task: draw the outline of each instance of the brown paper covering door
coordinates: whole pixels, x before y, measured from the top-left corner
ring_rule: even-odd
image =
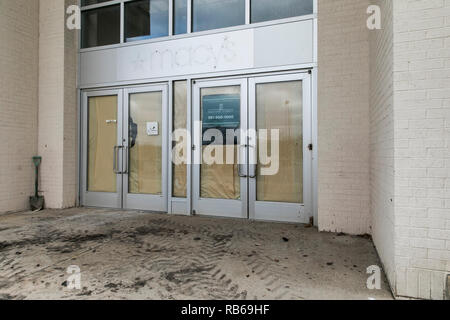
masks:
[[[303,106],[302,81],[292,81],[290,82],[285,82],[262,84],[258,84],[256,90],[257,130],[267,129],[269,141],[267,149],[270,157],[271,146],[270,137],[270,129],[279,129],[280,138],[279,145],[279,172],[275,175],[261,175],[261,170],[257,170],[257,201],[263,201],[293,203],[303,203]]]
[[[174,81],[174,96],[173,101],[174,105],[173,122],[173,130],[183,129],[187,129],[187,81]],[[187,194],[187,165],[184,163],[177,165],[173,164],[173,197],[186,198]],[[186,158],[188,155],[180,155],[178,156]],[[186,148],[187,151],[187,145]]]
[[[214,164],[210,165],[206,164],[201,164],[200,177],[201,182],[200,193],[201,198],[222,199],[227,199],[236,200],[240,199],[241,194],[240,185],[240,178],[238,174],[238,146],[235,146],[234,151],[234,164]],[[241,86],[230,86],[228,87],[206,88],[201,90],[202,102],[203,105],[203,97],[210,95],[215,95],[219,94],[224,95],[233,95],[240,94]],[[226,163],[226,151],[229,149],[224,147],[224,158],[223,163]],[[204,154],[205,146],[202,147],[202,155]]]
[[[235,164],[218,164],[209,165],[203,164],[201,167],[201,198],[226,199],[236,200],[240,199],[240,179],[238,175],[238,166],[237,162],[238,148],[236,145],[234,149],[235,160]],[[224,163],[226,155],[224,155]],[[203,151],[206,149],[203,146]]]
[[[138,93],[130,94],[129,108],[130,122],[137,124],[137,133],[134,146],[130,145],[129,160],[129,193],[134,194],[143,194],[162,195],[162,97],[162,92],[151,92],[147,93]],[[147,122],[157,122],[159,126],[159,134],[154,136],[147,135]],[[132,139],[130,138],[130,144]]]
[[[114,147],[117,142],[117,118],[118,100],[117,96],[102,96],[100,97],[91,97],[88,101],[88,168],[88,184],[87,189],[91,192],[108,192],[115,193],[117,190],[117,184],[116,175],[113,170],[114,156]]]

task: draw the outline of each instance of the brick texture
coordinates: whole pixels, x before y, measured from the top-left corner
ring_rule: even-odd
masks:
[[[395,285],[395,254],[394,250],[395,236],[394,193],[394,125],[393,84],[393,2],[389,0],[379,0],[371,2],[381,8],[382,29],[370,31],[370,164],[372,237],[383,264],[386,274],[393,288]]]
[[[29,208],[28,199],[34,192],[34,168],[31,159],[37,152],[38,72],[38,24],[39,18],[38,1],[22,0],[0,0],[0,138],[0,213],[14,211],[20,211]]]
[[[77,46],[76,31],[67,30],[65,26],[65,9],[67,5],[76,1],[47,0],[40,0],[40,26],[39,77],[39,153],[43,156],[42,171],[42,188],[46,201],[47,208],[65,208],[76,205],[77,185],[77,115],[76,82],[76,58]]]
[[[395,233],[396,293],[401,296],[429,299],[443,299],[446,274],[450,273],[450,253],[449,249],[450,229],[450,0],[395,0],[394,5],[394,126],[395,166]]]
[[[370,233],[370,223],[369,144],[369,34],[366,24],[366,11],[369,4],[369,0],[318,0],[318,62],[319,66],[318,83],[318,137],[319,141],[318,172],[318,193],[319,226],[320,230],[356,234]]]
[[[78,148],[77,130],[78,125],[77,82],[78,66],[77,62],[78,54],[78,30],[68,30],[66,27],[64,37],[64,126],[64,145],[63,149],[64,153],[63,174],[64,183],[63,186],[63,208],[72,207],[77,203],[78,187]],[[65,9],[71,5],[77,4],[78,0],[65,0]]]

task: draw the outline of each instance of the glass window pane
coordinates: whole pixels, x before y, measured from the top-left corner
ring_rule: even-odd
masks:
[[[261,175],[261,161],[257,160],[259,164],[257,172],[257,201],[264,201],[282,202],[291,203],[303,203],[303,124],[302,81],[293,81],[291,82],[286,82],[263,84],[258,84],[256,89],[257,117],[257,129],[259,133],[264,129],[268,130],[267,136],[268,140],[260,140],[259,145],[266,144],[269,155],[273,157],[275,155],[270,155],[270,151],[274,142],[270,140],[271,129],[279,129],[279,170],[277,174],[273,175]]]
[[[162,92],[132,93],[129,98],[129,157],[129,194],[143,194],[162,195],[162,100]],[[158,134],[152,135],[147,134],[147,123],[158,123]]]
[[[169,7],[168,0],[142,0],[125,3],[125,42],[135,41],[154,38],[168,36],[169,26]]]
[[[174,0],[174,34],[176,35],[181,34],[185,34],[187,31],[187,0]]]
[[[203,137],[202,156],[202,161],[200,173],[201,185],[200,189],[201,198],[226,199],[231,199],[235,200],[240,199],[240,180],[238,172],[238,161],[239,141],[236,139],[227,139],[227,130],[235,130],[235,135],[241,127],[240,122],[240,86],[231,86],[229,87],[207,88],[201,90],[201,116]],[[218,141],[217,138],[223,139]],[[214,164],[212,160],[216,160]]]
[[[82,0],[82,6],[87,6],[101,3],[109,1],[112,1],[110,0]]]
[[[87,191],[94,192],[116,192],[117,186],[116,179],[116,175],[113,170],[114,158],[114,147],[117,143],[117,115],[118,101],[117,96],[103,96],[101,97],[91,97],[88,101],[88,168]]]
[[[82,48],[86,48],[98,46],[116,44],[120,42],[120,5],[115,5],[97,9],[85,11],[82,14]]]
[[[194,32],[215,29],[234,26],[245,24],[245,0],[192,0],[193,8],[193,21],[192,26]]]
[[[184,143],[183,146],[174,148],[173,158],[174,162],[173,167],[173,197],[186,198],[187,194],[187,168],[186,161],[188,154],[182,154],[183,150],[188,150],[186,143],[188,141],[181,141],[180,139],[179,143]],[[174,81],[173,114],[173,130],[187,130],[187,81]],[[174,141],[174,147],[178,144]]]
[[[285,0],[281,1],[267,0],[251,0],[251,22],[254,23],[285,18],[305,15],[313,13],[313,0]]]

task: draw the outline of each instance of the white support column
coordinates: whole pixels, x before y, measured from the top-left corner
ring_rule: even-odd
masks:
[[[40,0],[39,73],[39,105],[38,152],[43,158],[41,168],[41,187],[48,208],[62,208],[71,207],[76,204],[77,192],[77,91],[76,87],[77,73],[77,30],[67,30],[65,22],[67,5],[76,4],[77,0]]]

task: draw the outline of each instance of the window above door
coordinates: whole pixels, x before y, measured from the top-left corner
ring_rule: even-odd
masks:
[[[199,32],[254,24],[273,21],[283,22],[281,19],[301,17],[313,14],[316,0],[284,0],[280,1],[266,0],[81,0],[82,18],[81,49],[120,44],[122,43],[170,37]]]

